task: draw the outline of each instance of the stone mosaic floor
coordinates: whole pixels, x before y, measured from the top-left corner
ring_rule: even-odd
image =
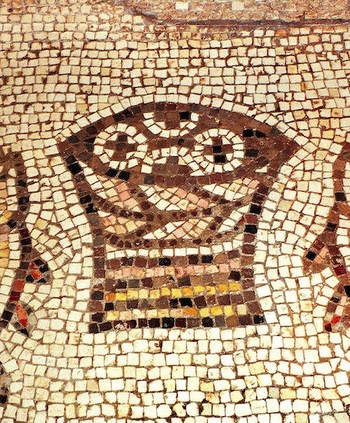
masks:
[[[350,423],[350,136],[350,30],[346,19],[292,23],[237,22],[168,24],[133,14],[120,2],[69,2],[64,0],[55,2],[3,3],[0,8],[0,93],[0,421],[4,423],[147,423]]]

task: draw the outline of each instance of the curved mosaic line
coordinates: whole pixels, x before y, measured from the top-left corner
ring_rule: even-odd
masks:
[[[16,175],[15,182],[17,197],[17,211],[10,213],[5,225],[8,231],[17,231],[19,238],[20,252],[19,265],[15,273],[8,299],[2,312],[0,320],[0,330],[5,328],[12,322],[16,330],[26,335],[29,335],[31,324],[35,323],[35,317],[31,316],[32,310],[29,305],[20,301],[21,295],[24,289],[25,283],[44,283],[48,282],[50,277],[47,263],[41,258],[39,253],[33,248],[30,234],[26,225],[25,220],[29,209],[30,199],[27,187],[27,179],[24,165],[22,157],[20,153],[9,153],[3,157],[0,164],[3,164],[2,178],[6,180],[10,168],[13,167]]]
[[[326,267],[330,267],[339,282],[334,291],[334,293],[327,306],[327,312],[325,320],[325,329],[328,331],[339,331],[350,328],[350,277],[345,258],[342,253],[342,243],[338,239],[338,232],[340,228],[340,222],[342,218],[350,219],[350,207],[348,203],[347,188],[345,182],[347,180],[346,175],[347,168],[350,162],[350,146],[346,143],[333,166],[333,175],[335,202],[329,213],[327,220],[327,224],[324,230],[315,240],[305,255],[304,260],[304,267],[306,271],[315,273],[319,272]]]

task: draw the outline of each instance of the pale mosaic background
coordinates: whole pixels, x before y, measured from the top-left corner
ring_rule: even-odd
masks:
[[[28,339],[10,326],[1,332],[0,359],[10,379],[8,404],[2,408],[2,422],[95,422],[180,422],[211,423],[348,422],[347,408],[350,402],[350,340],[346,331],[328,333],[323,329],[326,307],[338,282],[329,267],[319,273],[305,274],[301,258],[323,229],[334,200],[332,167],[348,137],[350,122],[349,59],[350,33],[347,24],[302,26],[250,28],[191,26],[176,27],[145,23],[142,17],[125,14],[122,6],[78,4],[74,6],[34,8],[23,14],[10,14],[3,7],[0,17],[1,48],[0,71],[3,83],[1,87],[1,146],[22,153],[29,181],[30,207],[26,221],[35,247],[48,263],[52,272],[52,284],[39,286],[26,285],[23,297],[34,310],[36,322]],[[301,147],[283,167],[266,203],[259,225],[255,267],[257,292],[268,324],[231,329],[141,329],[112,331],[94,335],[87,333],[88,317],[86,310],[92,279],[92,236],[72,183],[72,178],[58,152],[57,142],[86,124],[94,113],[149,101],[183,101],[188,97],[195,102],[203,102],[243,113],[277,127]],[[9,259],[2,258],[1,308],[5,305],[18,260],[17,240],[12,236]],[[339,230],[339,243],[347,265],[350,259],[350,250],[347,245],[348,218],[344,215]],[[10,184],[7,193],[8,208],[15,207],[14,191]]]

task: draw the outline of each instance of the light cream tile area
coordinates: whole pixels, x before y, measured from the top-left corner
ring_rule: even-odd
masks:
[[[2,6],[0,17],[0,279],[0,421],[4,423],[183,423],[350,423],[350,327],[349,236],[350,223],[349,66],[350,31],[345,21],[288,24],[180,23],[161,22],[124,5],[102,2],[54,3],[45,5],[34,4]],[[175,3],[179,13],[193,10],[194,1]],[[244,10],[236,1],[231,7]]]

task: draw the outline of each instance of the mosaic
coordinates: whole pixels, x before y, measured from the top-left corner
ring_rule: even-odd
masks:
[[[95,283],[90,296],[91,332],[107,330],[125,321],[129,327],[193,327],[232,326],[263,323],[264,319],[255,293],[252,267],[258,220],[265,199],[280,167],[295,150],[295,145],[278,131],[239,114],[195,104],[151,103],[130,108],[92,123],[60,144],[60,151],[74,177],[80,199],[94,234],[94,263]]]
[[[350,36],[345,0],[328,3],[302,2],[241,0],[209,1],[139,1],[3,0],[0,7],[0,423],[350,423],[350,136]]]

